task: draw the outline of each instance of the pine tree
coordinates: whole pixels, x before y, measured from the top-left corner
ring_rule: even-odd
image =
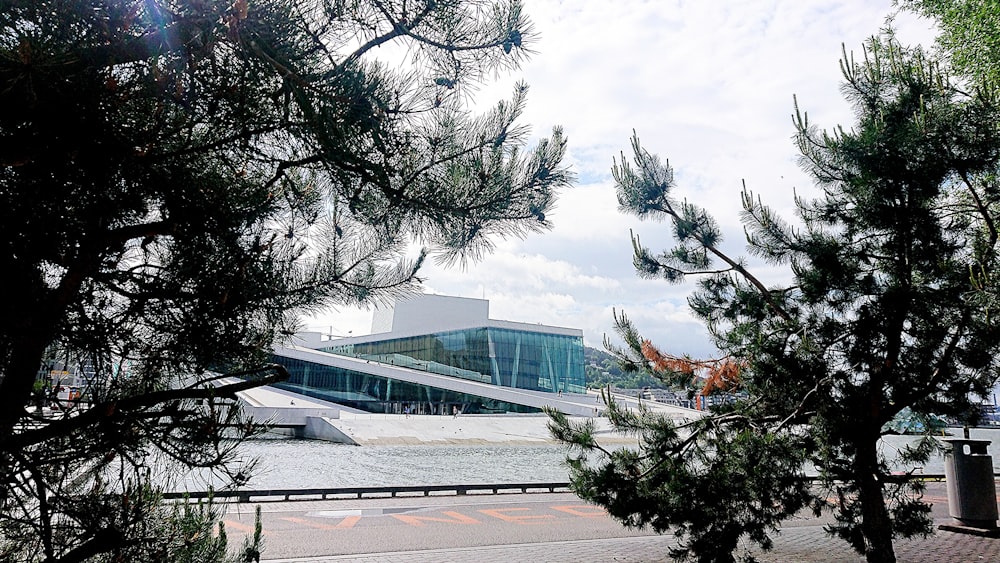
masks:
[[[235,443],[260,429],[237,412],[235,392],[282,378],[282,368],[266,364],[273,343],[293,333],[300,315],[340,305],[367,304],[417,288],[419,265],[429,254],[447,262],[473,259],[490,250],[493,239],[545,229],[555,193],[571,179],[561,160],[566,144],[559,130],[526,150],[528,130],[516,122],[525,102],[526,86],[480,116],[467,111],[477,83],[524,60],[535,34],[516,0],[0,0],[0,243],[5,292],[0,319],[0,560],[75,561],[103,552],[137,555],[161,546],[153,527],[155,490],[171,477],[156,472],[197,467],[228,469],[238,486],[247,473],[229,465]],[[94,373],[87,409],[68,403],[55,417],[29,408],[33,385],[50,352]],[[238,374],[247,380],[218,386],[220,374]],[[414,256],[406,252],[413,242],[425,249]]]
[[[886,424],[903,409],[971,421],[978,413],[971,397],[984,395],[1000,374],[997,292],[1000,136],[996,99],[960,89],[936,62],[918,49],[905,48],[887,31],[866,44],[860,61],[844,53],[843,90],[857,117],[851,129],[818,130],[796,107],[794,118],[802,165],[816,181],[820,196],[796,199],[798,222],[790,225],[749,191],[743,191],[743,223],[751,255],[787,268],[790,283],[769,288],[753,275],[748,262],[721,251],[721,229],[704,209],[676,197],[672,169],[633,139],[634,166],[621,158],[613,170],[622,209],[641,217],[669,219],[679,245],[658,255],[634,239],[635,261],[639,275],[675,282],[696,276],[699,287],[688,300],[695,314],[705,322],[719,350],[739,367],[738,390],[744,397],[688,424],[676,424],[644,412],[608,411],[617,429],[641,435],[639,451],[603,451],[586,425],[576,426],[555,415],[550,426],[576,452],[570,458],[574,490],[628,524],[675,531],[684,540],[681,553],[705,561],[733,561],[741,538],[767,548],[778,523],[800,510],[831,511],[836,522],[829,528],[872,562],[895,562],[892,539],[932,533],[929,506],[921,501],[921,482],[894,477],[878,445]],[[637,329],[619,319],[633,361],[653,369]],[[902,461],[921,463],[933,452],[934,442],[928,438],[902,453]]]

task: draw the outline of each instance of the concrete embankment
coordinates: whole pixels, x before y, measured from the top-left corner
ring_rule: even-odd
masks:
[[[499,416],[477,415],[441,416],[423,415],[359,414],[341,413],[340,418],[327,421],[358,445],[401,445],[494,444],[525,445],[555,443],[547,427],[548,417],[541,415],[503,415]],[[608,444],[634,444],[636,439],[613,434],[606,419],[588,419],[594,422],[599,441]]]

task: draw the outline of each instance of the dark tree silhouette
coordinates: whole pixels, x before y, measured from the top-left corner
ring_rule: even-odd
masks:
[[[705,562],[734,560],[741,537],[768,548],[770,534],[783,519],[806,507],[832,511],[836,521],[830,529],[873,562],[894,562],[893,539],[932,532],[928,506],[920,501],[921,482],[894,479],[878,444],[888,424],[901,410],[971,419],[979,414],[971,396],[985,396],[1000,372],[997,269],[1000,141],[996,97],[962,89],[932,57],[899,44],[890,31],[868,42],[859,61],[845,53],[843,90],[857,117],[852,127],[820,131],[796,108],[794,118],[802,165],[816,181],[821,195],[813,200],[797,197],[798,225],[787,224],[748,190],[743,192],[743,222],[751,255],[788,268],[789,284],[769,288],[740,260],[722,251],[720,228],[704,209],[676,197],[672,169],[633,140],[634,165],[622,159],[614,167],[621,207],[636,216],[667,219],[679,246],[656,255],[634,239],[635,263],[640,275],[674,282],[697,276],[698,288],[689,301],[694,313],[705,322],[721,354],[739,368],[738,388],[742,398],[690,423],[679,425],[652,415],[609,408],[610,419],[621,431],[641,434],[640,450],[603,451],[589,428],[553,414],[553,431],[579,453],[570,458],[574,489],[628,524],[679,533],[685,553]],[[933,446],[929,439],[902,453],[910,461],[927,460]],[[643,339],[619,318],[630,351],[643,350]],[[656,372],[656,353],[631,356]],[[809,485],[807,466],[819,473],[818,489]],[[596,452],[599,462],[585,460]]]
[[[516,122],[525,101],[526,87],[480,116],[465,109],[478,82],[523,60],[534,34],[517,1],[413,0],[0,0],[0,243],[5,292],[0,332],[0,560],[80,561],[107,552],[119,560],[172,560],[168,513],[163,519],[155,492],[169,475],[156,475],[166,467],[227,467],[239,483],[246,473],[228,465],[235,442],[257,431],[235,408],[234,392],[282,378],[282,368],[265,364],[273,342],[294,332],[299,315],[337,305],[364,304],[416,288],[419,264],[429,254],[446,261],[472,259],[491,249],[491,239],[544,229],[556,190],[569,182],[560,130],[525,151],[526,129]],[[88,408],[70,405],[55,415],[29,408],[36,377],[51,356],[93,372]],[[426,250],[408,258],[406,248],[415,241]],[[242,375],[243,381],[222,380],[221,374]]]

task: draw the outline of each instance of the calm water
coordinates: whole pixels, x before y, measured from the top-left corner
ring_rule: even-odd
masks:
[[[565,458],[565,449],[560,446],[433,446],[353,446],[306,440],[277,439],[255,441],[245,444],[245,454],[259,459],[257,470],[245,488],[311,488],[394,485],[559,482],[568,480],[567,471],[562,463]],[[210,480],[202,476],[192,476],[186,481],[190,489],[204,489]]]
[[[244,445],[245,456],[259,458],[258,469],[246,488],[310,488],[393,485],[551,482],[567,481],[568,477],[564,462],[566,449],[556,445],[514,446],[349,446],[316,441],[284,439],[255,440]],[[988,452],[993,456],[994,471],[1000,473],[1000,429],[971,429],[970,438],[993,440]],[[887,436],[882,448],[889,458],[916,438],[907,436]],[[202,475],[191,475],[184,483],[191,490],[205,489],[214,479]],[[938,454],[922,470],[926,473],[944,473],[944,459]],[[961,436],[961,429],[949,429],[957,437]],[[895,469],[907,469],[897,465]]]

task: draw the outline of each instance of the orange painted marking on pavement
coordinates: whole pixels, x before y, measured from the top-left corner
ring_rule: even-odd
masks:
[[[551,509],[567,513],[576,516],[588,518],[607,517],[607,512],[601,507],[589,505],[564,505],[562,506],[550,506]]]
[[[392,517],[413,526],[420,527],[424,525],[424,522],[436,522],[456,524],[481,524],[481,521],[475,519],[453,511],[441,511],[441,513],[451,518],[442,518],[427,516],[417,516],[398,514],[391,514]]]
[[[344,518],[340,523],[336,525],[336,528],[341,529],[346,529],[353,528],[356,523],[361,519],[361,516],[355,516],[349,516]]]
[[[313,522],[305,519],[294,517],[283,517],[279,519],[298,524],[312,528],[324,530],[337,530],[340,526],[334,526]]]
[[[507,508],[503,509],[481,509],[479,512],[507,522],[522,524],[530,524],[539,523],[539,520],[547,520],[555,518],[554,516],[549,514],[523,515],[511,515],[505,513],[513,512],[530,511],[532,508]]]
[[[223,520],[223,522],[227,528],[230,528],[250,534],[253,534],[255,531],[255,527],[246,525],[235,521],[229,520]],[[262,535],[267,535],[270,533],[268,531],[262,529]]]

